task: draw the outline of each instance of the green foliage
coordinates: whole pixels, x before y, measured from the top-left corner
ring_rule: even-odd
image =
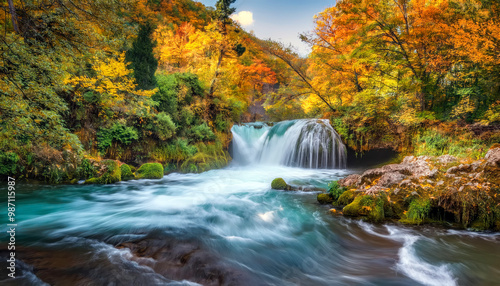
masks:
[[[112,184],[121,181],[121,170],[119,166],[118,165],[117,161],[111,160],[106,160],[102,162],[105,167],[105,171],[99,178],[99,183],[102,184]]]
[[[356,194],[352,191],[346,190],[348,191],[343,192],[338,199],[337,202],[338,205],[347,205],[354,201]]]
[[[223,149],[223,145],[218,142],[214,144],[205,144],[200,142],[196,145],[197,153],[185,161],[181,166],[181,170],[185,172],[192,172],[191,164],[195,165],[197,169],[197,172],[204,172],[213,169],[221,168],[227,165],[230,161],[230,157],[227,151]]]
[[[176,128],[176,126],[173,122],[170,116],[164,112],[160,112],[160,113],[156,115],[155,126],[155,132],[160,140],[166,140],[174,136]]]
[[[272,189],[281,190],[286,190],[288,186],[284,180],[285,179],[279,178],[277,178],[272,181],[271,186]]]
[[[10,152],[6,152],[0,151],[0,175],[11,176],[12,176],[16,175],[18,171],[21,171],[21,168],[19,164],[18,164],[20,159],[18,155],[16,153]]]
[[[128,145],[139,138],[137,131],[133,128],[117,122],[113,124],[110,128],[102,128],[97,134],[97,139],[98,145],[100,152],[105,153],[108,148],[112,146],[113,142],[118,142],[125,145]]]
[[[198,151],[197,147],[189,144],[187,140],[182,138],[178,138],[173,141],[174,142],[162,144],[151,152],[151,157],[156,160],[162,162],[179,162],[184,161],[195,155]]]
[[[154,44],[151,39],[151,36],[155,28],[148,22],[148,23],[140,27],[137,39],[134,41],[133,46],[126,54],[126,60],[131,62],[131,66],[134,71],[134,77],[135,77],[138,89],[146,90],[155,88],[156,84],[155,74],[158,64],[158,62],[153,53]]]
[[[194,141],[201,141],[205,142],[208,141],[212,141],[216,139],[216,137],[212,130],[210,129],[206,123],[203,123],[203,124],[195,126],[189,129],[188,134],[189,138]]]
[[[139,179],[159,179],[163,178],[164,174],[164,170],[162,165],[159,163],[146,163],[141,166],[136,172],[136,177]]]
[[[339,198],[347,189],[346,187],[341,187],[338,183],[338,181],[332,181],[328,186],[328,193],[331,198],[335,201],[337,201]]]
[[[93,178],[94,177],[97,175],[97,172],[94,166],[90,161],[89,159],[83,159],[77,169],[76,172],[77,177],[81,179]]]
[[[407,222],[413,224],[421,224],[424,220],[424,219],[428,218],[431,207],[431,204],[429,199],[417,198],[418,199],[413,199],[410,204],[408,210],[406,214],[406,220],[403,219],[404,222]]]
[[[486,153],[490,144],[494,143],[495,137],[489,138],[492,140],[483,140],[472,133],[471,132],[463,131],[457,134],[447,134],[442,131],[433,129],[423,131],[422,135],[417,135],[415,139],[415,148],[414,153],[416,156],[425,155],[438,156],[447,154],[459,157],[469,157],[477,159],[483,157]]]
[[[120,166],[121,174],[121,178],[123,181],[135,179],[135,177],[129,165],[125,164],[123,164]]]

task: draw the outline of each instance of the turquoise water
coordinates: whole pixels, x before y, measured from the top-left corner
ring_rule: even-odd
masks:
[[[269,140],[266,133],[273,128],[261,124],[234,127],[233,162],[229,167],[200,174],[171,174],[160,180],[137,180],[108,185],[64,185],[58,186],[17,184],[16,211],[16,255],[18,262],[15,280],[7,278],[6,267],[1,268],[0,284],[8,285],[290,285],[498,285],[500,277],[500,235],[496,233],[477,233],[426,227],[407,227],[396,224],[375,225],[332,215],[328,207],[317,205],[316,193],[275,191],[269,188],[273,178],[282,177],[291,185],[326,188],[328,183],[350,174],[349,170],[294,168],[279,165],[295,155],[290,150],[299,143],[302,127],[312,122],[298,120],[288,124]],[[323,121],[311,129],[319,128],[318,132],[307,133],[309,150],[313,150],[324,134],[332,134],[328,123]],[[7,228],[5,222],[1,227],[0,246],[0,260],[7,260]],[[337,150],[331,150],[332,160],[342,159],[344,145],[336,145]],[[6,206],[7,183],[0,193],[1,205]],[[7,221],[6,207],[1,207],[0,216]]]
[[[186,272],[185,276],[168,275],[168,266],[163,273],[154,265],[160,261],[155,255],[141,256],[125,248],[116,248],[120,243],[145,239],[157,239],[161,241],[186,241],[216,258],[217,263],[224,269],[236,269],[244,278],[223,285],[242,285],[251,278],[251,285],[495,285],[500,279],[500,238],[498,234],[482,234],[425,227],[411,228],[393,224],[375,225],[331,215],[327,208],[316,204],[315,193],[274,191],[270,189],[270,183],[274,177],[282,177],[290,184],[325,187],[330,180],[345,176],[349,172],[342,170],[316,170],[274,166],[262,167],[233,167],[199,174],[171,174],[160,180],[144,180],[124,182],[109,186],[80,185],[66,186],[18,185],[16,217],[18,221],[17,238],[21,258],[26,256],[23,275],[14,280],[2,280],[11,285],[42,285],[43,281],[50,283],[73,276],[76,285],[191,285],[195,282],[205,285],[197,273]],[[86,262],[76,267],[64,268],[75,257]],[[38,260],[33,258],[34,253],[40,253]],[[5,234],[1,239],[5,249]]]

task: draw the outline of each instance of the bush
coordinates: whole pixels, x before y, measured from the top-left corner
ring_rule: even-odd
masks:
[[[212,141],[216,139],[215,135],[205,122],[203,124],[193,127],[190,129],[189,136],[193,141]]]
[[[11,175],[15,175],[19,169],[20,172],[21,168],[18,164],[19,160],[20,160],[19,156],[15,153],[11,152],[4,152],[0,151],[0,175],[4,175],[6,176]]]
[[[76,171],[76,174],[79,179],[83,179],[92,178],[96,176],[97,175],[97,171],[95,169],[94,165],[87,159],[83,159],[78,167]]]
[[[332,181],[328,186],[329,188],[328,193],[333,200],[337,201],[342,194],[348,189],[340,186],[338,182],[339,181]]]
[[[155,127],[154,129],[156,134],[160,140],[166,140],[174,136],[175,134],[176,126],[169,115],[163,112],[160,112],[156,117],[155,123]]]
[[[163,178],[164,172],[163,166],[159,163],[147,163],[143,165],[136,171],[136,175],[138,179],[159,179]]]
[[[115,123],[109,128],[103,128],[97,133],[97,137],[98,147],[100,152],[105,153],[108,148],[111,147],[113,142],[120,142],[121,144],[128,145],[134,141],[138,139],[138,132],[133,127],[129,127],[123,124],[119,123]]]

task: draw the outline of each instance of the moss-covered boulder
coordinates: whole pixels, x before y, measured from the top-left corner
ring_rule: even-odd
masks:
[[[85,184],[100,184],[99,179],[100,178],[92,178],[85,180]]]
[[[353,202],[355,198],[356,195],[355,192],[349,190],[344,192],[343,192],[338,199],[336,203],[338,205],[347,205]]]
[[[103,160],[102,163],[104,171],[99,177],[95,178],[91,178],[85,181],[86,184],[112,184],[121,181],[121,170],[119,166],[118,161],[110,160]]]
[[[374,196],[366,195],[360,195],[355,198],[354,201],[344,207],[343,211],[343,215],[356,217],[361,216],[365,217],[368,220],[374,222],[380,222],[384,220],[384,201],[380,198]]]
[[[317,199],[320,204],[331,204],[333,202],[333,198],[328,194],[324,193],[321,193],[317,195]]]
[[[141,166],[136,172],[136,177],[139,179],[159,179],[163,178],[164,171],[163,166],[159,163],[146,163]]]
[[[126,164],[122,164],[120,167],[121,173],[121,177],[123,181],[135,179],[135,177],[130,166]]]
[[[281,178],[277,178],[273,180],[271,184],[271,188],[277,190],[288,190],[288,186],[284,180],[284,179]]]
[[[106,160],[102,162],[106,166],[106,170],[99,178],[100,182],[103,184],[110,184],[115,183],[121,181],[121,170],[119,166],[117,161],[111,160]]]

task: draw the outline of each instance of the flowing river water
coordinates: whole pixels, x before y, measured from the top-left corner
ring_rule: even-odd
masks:
[[[4,265],[1,271],[0,284],[11,285],[141,285],[498,285],[500,278],[500,235],[496,233],[477,233],[429,227],[408,227],[397,224],[372,224],[329,214],[328,207],[318,206],[315,193],[274,191],[270,187],[270,181],[280,176],[293,185],[325,188],[330,181],[341,178],[353,172],[345,169],[345,151],[334,130],[325,122],[299,120],[281,123],[272,127],[262,124],[233,127],[234,140],[232,146],[235,161],[228,167],[199,174],[170,174],[159,180],[137,180],[108,185],[81,185],[55,186],[18,184],[16,216],[18,223],[16,234],[18,269],[14,280],[7,278]],[[1,258],[5,266],[7,235],[1,235]],[[6,226],[2,225],[2,234],[7,232]],[[7,199],[2,190],[2,202]],[[7,216],[3,207],[1,217]]]

